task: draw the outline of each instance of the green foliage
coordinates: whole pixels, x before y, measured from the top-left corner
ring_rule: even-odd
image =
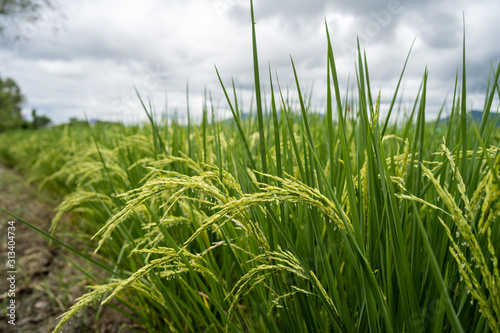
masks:
[[[376,100],[371,92],[366,58],[359,49],[356,77],[357,90],[341,97],[334,55],[328,35],[327,110],[325,117],[310,112],[301,93],[298,75],[294,69],[298,104],[283,96],[278,78],[269,77],[274,94],[267,108],[261,105],[256,117],[242,118],[243,110],[236,97],[220,81],[233,116],[232,121],[210,122],[205,110],[203,122],[181,125],[177,119],[162,123],[155,121],[152,110],[143,105],[150,122],[142,127],[99,123],[94,126],[60,126],[47,131],[6,133],[0,136],[0,150],[36,180],[65,196],[54,219],[51,232],[57,236],[60,214],[70,211],[83,221],[78,227],[95,248],[94,264],[107,267],[105,275],[86,274],[94,279],[92,289],[62,316],[59,328],[85,306],[98,302],[108,305],[111,298],[119,300],[139,326],[147,331],[314,332],[498,332],[500,323],[499,267],[500,216],[499,196],[500,132],[488,114],[497,108],[499,65],[487,90],[480,128],[465,118],[457,80],[448,124],[426,121],[427,70],[423,75],[421,89],[404,124],[398,126],[380,117],[380,92]],[[257,90],[261,89],[257,61],[253,62]],[[390,109],[394,109],[396,91]]]
[[[44,115],[37,115],[36,111],[34,108],[32,111],[32,115],[33,121],[32,119],[31,127],[34,129],[38,129],[47,127],[51,122],[50,118]]]
[[[52,8],[54,1],[50,0],[0,0],[0,37],[4,37],[7,35],[6,31],[15,38],[20,38],[19,31],[9,31],[9,29],[16,28],[20,22],[33,22],[39,19],[42,11],[47,8]]]
[[[25,98],[22,94],[20,89],[16,82],[9,78],[4,79],[0,78],[0,132],[10,129],[19,128],[23,125],[23,121],[21,113],[21,108]]]
[[[26,99],[22,93],[20,88],[15,81],[10,78],[3,80],[0,77],[0,132],[21,128],[28,129],[26,128],[38,129],[47,127],[51,122],[50,118],[44,115],[38,115],[35,109],[32,110],[32,122],[30,123],[23,119],[21,112],[22,106]]]

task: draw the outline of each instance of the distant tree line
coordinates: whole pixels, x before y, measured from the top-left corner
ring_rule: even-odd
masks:
[[[32,121],[29,122],[23,118],[21,112],[22,106],[26,99],[15,81],[10,78],[2,79],[0,76],[0,132],[15,129],[36,129],[43,128],[50,124],[51,120],[46,116],[42,115],[38,115],[35,109],[32,110]]]
[[[22,118],[21,109],[25,98],[16,82],[10,78],[2,79],[0,76],[0,132],[12,129],[17,129],[22,128],[26,129],[31,128],[35,129],[45,127],[52,121],[46,116],[42,115],[38,115],[35,109],[32,110],[32,121],[29,122]],[[35,22],[41,19],[43,11],[47,9],[54,9],[55,0],[0,0],[0,41],[5,41],[12,37],[15,39],[21,38],[21,33],[18,29],[20,24],[24,22]],[[8,28],[12,31],[7,33]]]

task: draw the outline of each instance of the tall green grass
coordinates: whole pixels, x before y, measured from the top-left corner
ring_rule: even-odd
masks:
[[[202,123],[156,122],[152,108],[142,103],[150,121],[146,126],[99,125],[94,127],[65,127],[33,133],[13,132],[1,136],[0,154],[26,170],[35,180],[65,196],[54,219],[51,232],[57,237],[59,217],[65,212],[72,212],[97,255],[92,260],[106,268],[102,273],[84,271],[93,282],[91,290],[63,315],[56,332],[86,305],[117,300],[124,306],[115,308],[134,319],[146,331],[197,331],[392,332],[500,332],[500,276],[498,268],[500,233],[500,134],[493,115],[498,109],[500,63],[493,72],[485,96],[482,123],[475,124],[467,118],[465,75],[465,46],[462,88],[457,77],[448,125],[426,120],[427,70],[423,74],[421,88],[403,125],[382,118],[379,97],[371,91],[367,58],[358,46],[356,90],[342,97],[328,28],[327,34],[327,104],[325,117],[310,112],[292,60],[298,108],[284,95],[278,79],[269,71],[270,105],[263,104],[255,31],[252,27],[256,107],[257,116],[245,119],[234,87],[225,87],[221,74],[216,71],[233,117],[232,121],[215,121],[215,111],[205,104]],[[394,109],[399,89],[395,90],[389,110]]]

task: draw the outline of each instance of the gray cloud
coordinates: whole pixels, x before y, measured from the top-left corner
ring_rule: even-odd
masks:
[[[200,115],[204,88],[211,90],[215,102],[222,108],[226,108],[214,67],[216,63],[225,84],[231,84],[232,76],[246,103],[250,99],[253,80],[249,2],[240,0],[147,1],[139,6],[133,1],[105,0],[107,1],[64,2],[59,9],[66,17],[58,34],[47,23],[35,26],[28,38],[19,43],[3,43],[0,47],[0,75],[14,77],[28,98],[27,110],[35,107],[60,123],[73,116],[83,117],[83,111],[89,116],[128,121],[144,119],[133,86],[146,96],[152,96],[160,111],[163,107],[166,92],[169,106],[182,116],[185,109],[185,85],[189,81],[192,113]],[[485,89],[492,60],[495,67],[500,59],[500,44],[494,42],[498,32],[496,15],[500,12],[500,3],[494,0],[475,1],[473,5],[465,1],[414,1],[408,0],[374,1],[279,0],[275,1],[255,1],[259,57],[263,84],[268,86],[268,62],[277,71],[283,87],[295,88],[290,58],[293,57],[303,90],[314,83],[317,106],[324,102],[326,71],[326,37],[324,19],[328,22],[342,85],[355,81],[356,36],[366,50],[374,94],[380,89],[384,103],[390,101],[412,40],[417,37],[404,79],[404,97],[413,102],[426,65],[429,70],[429,110],[437,109],[453,86],[456,72],[461,70],[462,54],[462,14],[466,17],[467,72],[469,93],[480,96],[480,91]],[[475,105],[480,103],[480,98],[471,98]]]

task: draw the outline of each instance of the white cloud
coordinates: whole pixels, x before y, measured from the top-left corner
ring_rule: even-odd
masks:
[[[233,78],[248,103],[253,82],[250,15],[248,1],[236,0],[147,1],[141,3],[117,0],[74,2],[60,0],[57,16],[49,16],[36,25],[23,28],[28,37],[20,43],[5,43],[0,48],[0,75],[15,78],[28,98],[25,114],[33,107],[58,122],[66,121],[71,117],[83,118],[83,111],[90,118],[133,121],[145,119],[133,87],[137,88],[145,98],[153,96],[158,111],[162,110],[166,93],[171,111],[177,110],[182,118],[186,107],[185,83],[189,80],[192,113],[199,116],[205,87],[213,93],[214,103],[226,108],[214,67],[216,63],[226,85]],[[453,87],[456,70],[461,68],[462,13],[466,15],[467,74],[476,95],[485,86],[491,61],[496,65],[500,59],[500,44],[495,43],[497,18],[495,13],[500,12],[500,5],[495,0],[475,2],[444,2],[400,0],[384,2],[363,1],[339,2],[290,0],[286,1],[255,1],[261,81],[268,87],[268,62],[277,71],[282,85],[294,88],[293,75],[290,59],[292,55],[304,90],[314,84],[318,105],[324,100],[326,69],[326,35],[324,25],[325,17],[329,25],[342,84],[355,81],[354,70],[356,34],[366,49],[373,91],[381,89],[384,104],[390,101],[413,38],[417,38],[405,76],[405,97],[413,101],[425,68],[429,67],[429,110],[440,107],[447,92]],[[54,17],[60,30],[54,33]]]

